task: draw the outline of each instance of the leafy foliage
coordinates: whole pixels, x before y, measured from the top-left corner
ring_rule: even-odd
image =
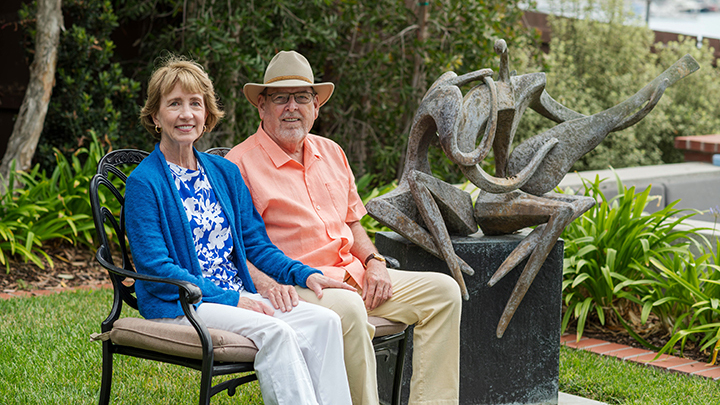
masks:
[[[376,187],[371,189],[371,185],[373,178],[369,173],[356,180],[356,187],[363,203],[365,206],[371,199],[385,194],[393,190],[397,187],[397,182],[395,181],[379,188]],[[390,229],[379,224],[378,221],[373,218],[369,215],[365,215],[360,221],[363,227],[374,242],[376,232],[382,232],[391,231]]]
[[[594,1],[564,0],[556,2],[570,18],[553,16],[548,19],[552,32],[549,54],[545,55],[541,65],[518,66],[520,72],[545,71],[547,78],[547,91],[560,103],[583,114],[593,114],[614,106],[629,97],[684,55],[689,53],[700,63],[700,70],[667,89],[659,103],[651,113],[637,124],[625,130],[610,134],[603,142],[576,163],[572,170],[606,169],[608,165],[616,168],[680,162],[683,154],[674,148],[674,137],[684,135],[713,134],[720,125],[720,104],[716,102],[719,91],[718,68],[714,66],[714,52],[706,41],[701,49],[697,48],[694,38],[686,38],[666,44],[654,43],[654,34],[648,27],[637,25],[631,14],[624,9],[625,2],[614,0]],[[540,133],[556,124],[529,110],[518,128],[518,142]]]
[[[524,33],[519,23],[522,11],[517,7],[517,2],[435,1],[427,9],[427,21],[423,32],[422,9],[399,2],[390,1],[372,5],[366,2],[349,2],[341,14],[343,44],[351,44],[341,52],[328,53],[326,57],[333,68],[333,79],[338,85],[337,99],[324,112],[330,125],[322,125],[321,134],[335,139],[348,150],[356,170],[361,175],[367,172],[378,175],[380,185],[397,176],[402,166],[407,139],[417,106],[429,85],[444,72],[452,70],[459,74],[483,68],[497,65],[497,57],[493,50],[495,39],[504,38],[511,44],[525,44],[533,38],[529,33]],[[434,171],[447,181],[458,181],[461,177],[455,166],[448,161],[439,149],[433,147],[431,159]]]
[[[679,341],[681,352],[689,339],[699,344],[701,351],[712,347],[714,352],[711,362],[715,363],[720,342],[720,260],[715,252],[704,246],[700,255],[694,256],[686,251],[670,255],[655,252],[650,260],[652,266],[641,269],[644,275],[650,282],[638,289],[638,296],[642,297],[643,305],[643,323],[647,320],[647,314],[652,313],[658,316],[663,325],[672,337],[658,353],[672,352]]]
[[[141,53],[144,61],[154,61],[168,50],[192,57],[208,69],[227,114],[220,127],[199,141],[198,149],[237,143],[256,131],[259,121],[256,110],[243,98],[242,85],[248,82],[262,82],[263,73],[270,59],[280,50],[296,50],[306,56],[314,69],[317,81],[333,81],[337,87],[331,101],[323,107],[313,132],[333,139],[343,146],[357,176],[373,173],[375,185],[386,184],[398,177],[403,161],[407,138],[417,104],[430,84],[443,72],[451,69],[460,74],[498,64],[492,47],[495,39],[504,38],[515,47],[537,38],[519,23],[523,13],[518,7],[519,1],[434,0],[421,7],[414,1],[380,0],[322,0],[261,2],[256,0],[219,2],[163,0],[151,3],[140,0],[114,0],[122,20],[130,21],[148,18],[156,23],[143,36]],[[432,160],[438,164],[436,170],[449,180],[458,179],[460,175],[436,148]],[[149,74],[152,66],[144,67]]]
[[[123,146],[147,148],[147,135],[138,123],[138,99],[140,83],[125,77],[119,64],[111,61],[115,46],[109,38],[112,32],[118,25],[110,0],[65,0],[62,7],[67,28],[61,33],[56,74],[56,81],[35,158],[43,170],[51,170],[55,162],[53,158],[55,148],[69,157],[81,147],[88,144],[91,139],[90,131],[94,131],[105,144],[116,142],[122,137]],[[23,20],[31,21],[35,4],[23,6],[20,12]],[[24,28],[28,35],[26,49],[33,49],[34,26],[30,25]]]
[[[617,300],[624,299],[641,305],[639,300],[628,287],[642,279],[639,267],[648,266],[653,251],[678,252],[686,248],[688,243],[672,244],[687,237],[690,232],[676,229],[681,220],[694,214],[688,214],[677,219],[673,218],[683,212],[673,208],[677,201],[657,212],[650,214],[644,213],[651,187],[636,195],[634,188],[624,189],[618,177],[618,196],[608,201],[600,190],[600,179],[596,177],[594,182],[583,180],[586,194],[600,202],[567,227],[562,235],[565,242],[564,279],[563,283],[564,299],[567,309],[563,322],[564,330],[572,317],[577,320],[578,336],[582,334],[588,316],[594,312],[601,324],[605,325],[607,316],[617,315],[619,319],[614,319],[615,324],[624,322]]]
[[[688,229],[681,224],[696,213],[691,210],[680,210],[673,208],[677,201],[654,213],[646,213],[650,188],[636,194],[634,188],[626,189],[617,178],[618,195],[608,201],[599,189],[600,181],[598,177],[592,182],[584,180],[585,194],[596,198],[599,203],[567,227],[563,235],[565,242],[565,255],[563,275],[563,295],[566,308],[562,323],[563,331],[571,321],[576,321],[577,334],[581,337],[589,318],[593,318],[609,328],[624,327],[631,336],[646,346],[658,350],[643,338],[643,332],[651,332],[653,324],[672,337],[659,353],[670,352],[679,340],[684,348],[687,339],[698,341],[703,351],[714,344],[716,350],[720,328],[720,260],[704,238],[698,234],[699,228]]]
[[[0,264],[6,266],[6,271],[10,271],[8,257],[14,254],[44,269],[43,257],[52,266],[52,258],[43,251],[43,243],[53,240],[63,240],[73,243],[93,244],[94,228],[91,210],[87,194],[90,180],[94,174],[99,160],[106,153],[93,133],[89,133],[93,141],[88,148],[80,148],[68,159],[59,151],[55,149],[56,166],[49,178],[38,164],[29,172],[10,171],[8,190],[0,198]]]

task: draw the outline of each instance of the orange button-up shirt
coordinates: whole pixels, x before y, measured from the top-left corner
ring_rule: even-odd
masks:
[[[256,208],[265,221],[267,232],[272,242],[290,257],[322,271],[327,276],[343,281],[346,271],[361,286],[365,270],[361,260],[350,253],[354,240],[349,224],[360,220],[367,212],[357,192],[353,174],[343,151],[336,143],[326,138],[309,134],[304,141],[304,166],[291,158],[265,133],[261,125],[257,132],[229,152],[225,157],[237,164],[250,191]]]

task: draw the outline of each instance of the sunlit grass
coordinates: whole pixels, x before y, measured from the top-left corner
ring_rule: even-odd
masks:
[[[0,403],[5,405],[18,404],[97,404],[100,387],[101,344],[89,341],[90,334],[99,331],[101,321],[107,313],[111,299],[111,290],[67,292],[48,296],[0,300]],[[672,373],[641,365],[562,347],[560,355],[560,389],[564,392],[612,404],[716,404],[720,395],[720,383],[704,378]],[[192,404],[197,402],[199,387],[199,372],[176,366],[116,355],[112,404]],[[258,386],[255,382],[241,387],[234,398],[221,393],[212,398],[212,404],[263,404]]]
[[[645,365],[624,361],[611,357],[601,356],[590,352],[562,347],[560,355],[560,391],[611,404],[660,405],[712,405],[720,402],[720,382],[697,376],[670,372]]]
[[[97,404],[99,396],[101,367],[101,344],[89,340],[90,333],[100,332],[100,323],[107,315],[112,298],[110,289],[94,291],[68,292],[49,296],[0,300],[0,403],[5,405],[16,404]],[[197,404],[199,389],[199,372],[178,366],[115,355],[114,372],[111,402],[115,404]],[[212,404],[263,404],[257,381],[241,387],[233,398],[221,393],[212,398]]]

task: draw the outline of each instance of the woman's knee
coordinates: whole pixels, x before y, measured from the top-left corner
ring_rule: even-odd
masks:
[[[297,336],[296,332],[292,326],[285,321],[269,316],[266,317],[270,319],[265,319],[261,328],[255,333],[265,335],[265,339],[280,342],[297,341]]]
[[[341,319],[339,315],[334,311],[330,309],[317,305],[313,304],[309,304],[311,307],[313,321],[327,326],[331,328],[338,328],[339,331],[341,327]]]

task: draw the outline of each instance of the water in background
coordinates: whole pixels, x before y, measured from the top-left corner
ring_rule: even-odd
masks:
[[[654,16],[651,8],[649,23],[649,28],[655,31],[660,31],[676,33],[704,38],[720,38],[720,12],[685,13],[674,16]]]

